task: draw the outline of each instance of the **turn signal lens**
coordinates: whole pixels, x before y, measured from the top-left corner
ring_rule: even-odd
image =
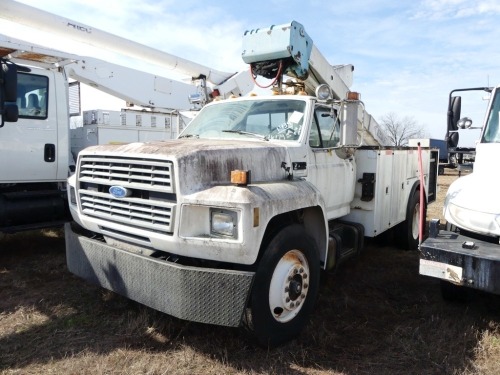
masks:
[[[360,93],[356,92],[348,92],[347,95],[347,99],[350,100],[360,100]]]
[[[231,171],[231,183],[238,185],[246,185],[251,182],[250,181],[250,171],[244,170],[235,170]]]

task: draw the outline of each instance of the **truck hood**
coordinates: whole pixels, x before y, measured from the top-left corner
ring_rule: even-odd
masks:
[[[282,166],[290,167],[291,163],[288,155],[287,148],[281,145],[262,140],[255,141],[194,139],[178,139],[143,143],[133,143],[121,145],[103,145],[91,147],[84,150],[81,154],[123,156],[129,158],[143,158],[168,160],[174,163],[176,183],[178,189],[184,194],[189,194],[213,185],[229,184],[232,170],[251,170],[251,182],[273,181],[286,179],[288,174]]]

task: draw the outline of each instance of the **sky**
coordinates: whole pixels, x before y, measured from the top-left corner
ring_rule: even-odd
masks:
[[[401,118],[410,117],[423,127],[430,137],[443,139],[446,132],[446,115],[449,91],[459,88],[498,85],[500,81],[500,29],[497,25],[500,14],[500,2],[496,0],[356,0],[343,1],[303,0],[204,1],[185,0],[181,2],[172,0],[19,0],[21,2],[46,11],[222,71],[233,72],[249,69],[241,58],[243,32],[247,30],[285,24],[294,20],[302,24],[318,49],[332,65],[353,64],[355,68],[352,90],[359,92],[368,112],[380,121],[383,116],[392,112]],[[174,79],[182,78],[168,71],[98,49],[38,30],[34,31],[0,19],[0,33],[78,54],[91,56],[141,69],[150,69]],[[461,115],[471,117],[475,126],[481,126],[487,102],[478,95],[471,97],[464,95]],[[85,95],[85,90],[82,94],[82,109],[118,109],[124,106],[122,101],[108,99],[93,93]],[[478,137],[478,131],[461,132],[460,146],[470,147]],[[103,104],[114,108],[103,108]]]

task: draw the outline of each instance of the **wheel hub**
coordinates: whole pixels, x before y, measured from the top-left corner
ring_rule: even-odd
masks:
[[[275,319],[280,322],[286,322],[294,318],[300,310],[307,296],[308,288],[309,267],[305,256],[299,250],[291,250],[284,255],[277,264],[272,277],[270,286],[269,297],[270,308]]]
[[[289,295],[290,299],[294,301],[298,298],[300,297],[301,292],[303,288],[302,280],[302,276],[298,275],[295,275],[289,285]]]
[[[413,214],[413,219],[412,226],[411,231],[412,229],[412,235],[414,239],[418,238],[419,233],[420,213],[420,203],[418,203],[415,207]]]

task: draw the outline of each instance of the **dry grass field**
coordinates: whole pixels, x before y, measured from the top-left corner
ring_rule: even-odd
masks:
[[[276,349],[264,349],[254,345],[242,330],[191,323],[170,317],[88,284],[70,274],[65,265],[64,238],[61,229],[10,235],[0,240],[0,374],[300,374],[385,374],[500,374],[500,299],[496,296],[475,293],[468,304],[445,303],[440,297],[439,282],[418,275],[418,253],[402,251],[382,243],[369,242],[359,258],[345,264],[342,270],[325,278],[314,313],[308,326],[300,337]],[[439,177],[441,202],[450,182],[458,178],[455,172],[447,170],[447,174]],[[441,206],[439,202],[429,206],[428,217],[440,216]]]

